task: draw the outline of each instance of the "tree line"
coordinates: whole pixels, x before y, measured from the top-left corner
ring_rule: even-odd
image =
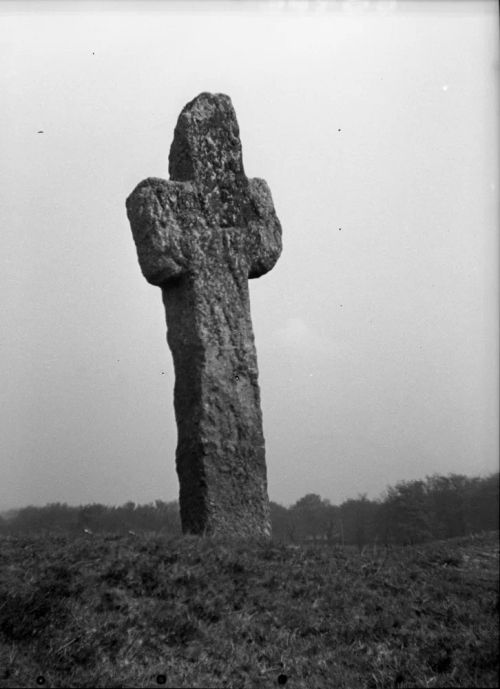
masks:
[[[288,508],[271,501],[271,517],[274,540],[292,545],[311,542],[339,545],[354,545],[360,548],[370,544],[414,544],[432,540],[464,536],[474,533],[498,529],[499,507],[499,473],[484,477],[470,477],[454,474],[446,476],[434,475],[423,480],[403,481],[387,488],[384,496],[373,501],[362,495],[345,501],[340,505],[335,505],[315,494],[307,494]],[[179,535],[181,531],[178,503],[157,501],[142,506],[131,502],[116,507],[96,504],[75,507],[62,503],[49,504],[42,507],[29,506],[3,515],[0,519],[0,534],[7,535],[63,532],[92,534],[99,532],[129,533],[160,532],[170,535]]]
[[[499,473],[482,478],[451,474],[447,476],[434,475],[423,480],[403,481],[387,488],[385,495],[377,500],[370,500],[364,495],[349,499],[337,506],[315,494],[307,494],[288,509],[275,504],[271,504],[274,539],[289,543],[319,541],[342,545],[354,545],[360,548],[370,544],[414,544],[432,540],[465,536],[476,532],[498,530],[499,506]]]

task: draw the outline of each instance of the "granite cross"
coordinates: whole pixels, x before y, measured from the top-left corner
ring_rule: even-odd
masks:
[[[151,177],[139,184],[126,201],[127,211],[143,275],[152,284],[161,287],[166,314],[168,343],[172,352],[175,372],[174,403],[178,432],[176,463],[180,484],[180,510],[183,531],[187,533],[252,537],[270,535],[270,518],[256,354],[250,314],[248,278],[256,278],[271,270],[281,253],[281,228],[267,184],[263,179],[245,177],[237,120],[229,96],[204,92],[184,107],[178,119],[169,156],[170,181]]]

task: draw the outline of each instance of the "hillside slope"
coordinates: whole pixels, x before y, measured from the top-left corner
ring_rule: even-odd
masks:
[[[44,686],[49,687],[269,687],[283,685],[293,688],[498,687],[498,532],[469,538],[375,552],[309,547],[292,548],[273,544],[251,544],[183,538],[168,541],[156,535],[123,537],[86,535],[77,539],[54,535],[41,538],[3,538],[0,542],[0,687]]]

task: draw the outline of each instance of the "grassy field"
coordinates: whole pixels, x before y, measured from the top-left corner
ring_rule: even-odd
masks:
[[[182,538],[168,540],[158,536],[83,535],[74,539],[64,536],[4,538],[0,541],[0,687],[270,687],[311,688],[498,687],[498,532],[469,538],[375,552],[311,546],[295,548],[271,544],[253,544]]]

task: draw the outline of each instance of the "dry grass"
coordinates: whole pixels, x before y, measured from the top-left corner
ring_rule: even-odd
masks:
[[[159,536],[88,536],[73,540],[65,536],[2,539],[0,546],[0,687],[268,687],[284,685],[294,689],[441,687],[498,687],[498,531],[478,537],[375,552],[309,547],[293,548],[272,544],[251,544],[183,538],[167,540]]]

